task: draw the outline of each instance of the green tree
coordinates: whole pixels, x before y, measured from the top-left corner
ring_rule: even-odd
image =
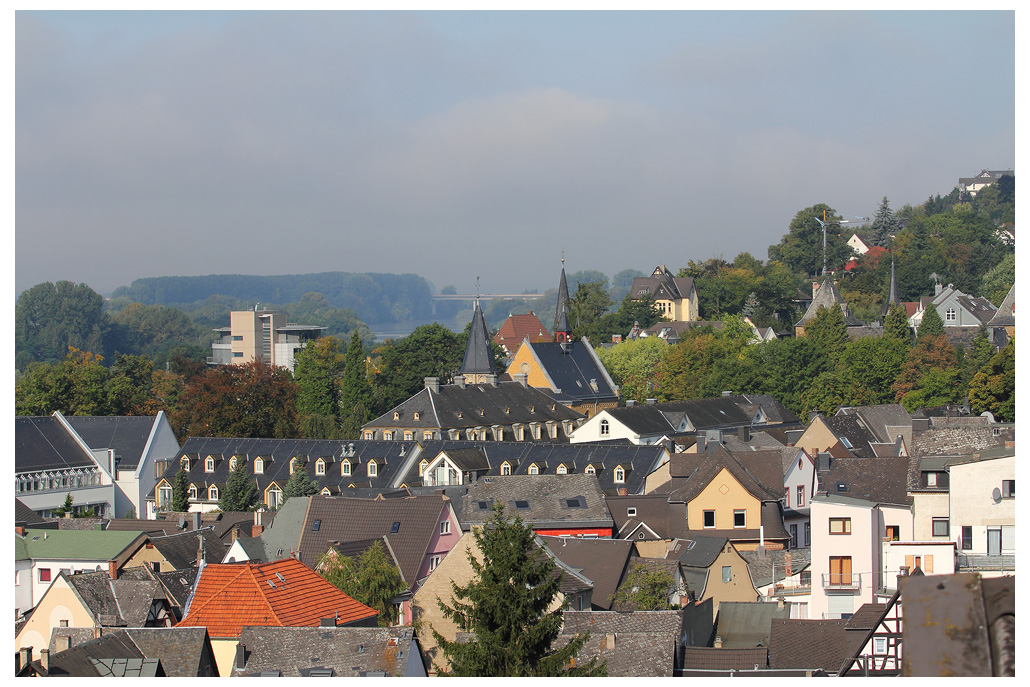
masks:
[[[669,596],[675,591],[675,583],[672,576],[667,570],[649,567],[645,562],[638,562],[633,564],[616,591],[610,598],[611,606],[622,611],[636,610],[643,611],[670,610]]]
[[[343,415],[348,415],[356,405],[361,404],[367,409],[371,407],[372,397],[372,390],[368,381],[365,351],[359,336],[356,331],[352,336],[345,355],[343,375],[343,383],[341,392],[340,403]]]
[[[53,517],[62,518],[67,514],[74,512],[73,499],[72,494],[68,492],[62,506],[52,510]]]
[[[185,469],[180,468],[177,472],[174,480],[171,507],[172,512],[185,512],[189,511],[189,476]]]
[[[830,270],[840,268],[851,256],[853,252],[846,239],[841,236],[840,219],[835,210],[821,203],[799,211],[789,225],[789,230],[780,243],[769,248],[769,260],[774,261],[781,261],[795,271],[807,274],[821,273],[823,265],[823,228],[819,221],[826,221],[826,265]]]
[[[378,611],[378,625],[385,627],[393,625],[398,618],[397,607],[393,604],[394,599],[408,588],[397,566],[391,562],[382,544],[378,541],[355,558],[340,555],[335,549],[330,549],[320,558],[316,568],[320,575],[342,591],[356,600]]]
[[[388,341],[378,349],[378,372],[375,376],[374,392],[377,412],[385,412],[424,388],[424,377],[438,377],[443,383],[459,370],[464,356],[467,339],[437,323],[417,327],[408,337],[395,341]]]
[[[296,405],[299,415],[318,415],[335,417],[339,414],[340,378],[344,368],[344,356],[339,350],[339,342],[335,337],[327,336],[311,341],[295,355],[294,377],[298,388]]]
[[[451,674],[458,676],[505,677],[602,676],[606,674],[606,665],[596,666],[594,658],[584,664],[571,665],[589,636],[580,635],[561,647],[553,646],[561,630],[564,604],[552,610],[562,580],[555,563],[536,545],[533,531],[518,518],[510,519],[504,515],[503,505],[498,504],[493,515],[483,528],[474,529],[473,534],[483,560],[479,561],[470,548],[466,554],[475,575],[465,586],[452,582],[451,606],[438,602],[446,617],[454,621],[460,630],[473,633],[474,639],[468,642],[449,641],[434,630],[434,636],[448,662]]]
[[[888,248],[894,235],[896,234],[899,228],[899,223],[897,218],[894,213],[890,208],[886,195],[882,200],[871,225],[871,230],[874,236],[873,240],[874,244],[881,247]]]
[[[578,285],[568,304],[568,319],[575,338],[581,338],[585,332],[588,336],[590,329],[606,314],[613,303],[603,282],[585,282]]]
[[[944,324],[932,303],[926,305],[922,319],[917,331],[917,341],[942,334],[944,329]]]
[[[849,340],[842,310],[838,306],[827,308],[819,308],[815,318],[804,327],[805,336],[819,348],[832,360],[836,360],[843,352]]]
[[[907,359],[909,348],[906,342],[887,336],[876,338],[861,338],[848,344],[841,355],[840,364],[851,390],[845,396],[844,405],[870,405],[890,403],[894,401],[894,393],[892,387]]]
[[[108,390],[109,370],[101,365],[102,357],[91,353],[70,348],[64,360],[57,364],[41,363],[32,363],[16,383],[15,392],[16,414],[37,416],[50,415],[56,410],[66,415],[81,415],[94,416],[111,414]]]
[[[665,341],[657,337],[648,337],[624,342],[611,347],[596,349],[598,357],[615,382],[620,388],[620,397],[624,399],[634,399],[641,402],[650,397],[654,397],[658,387],[657,368],[663,354],[668,346]]]
[[[909,412],[914,412],[920,408],[930,408],[958,402],[962,397],[962,388],[959,382],[959,370],[953,368],[949,369],[935,368],[926,371],[920,378],[918,387],[910,391],[901,397],[900,402]]]
[[[856,400],[856,392],[860,392],[842,371],[836,369],[821,373],[811,381],[801,395],[800,399],[801,405],[799,417],[806,418],[810,411],[818,411],[826,416],[834,415],[841,406],[864,405],[864,400],[860,396]]]
[[[76,284],[70,281],[43,282],[21,293],[15,305],[15,349],[23,363],[36,361],[56,363],[64,359],[70,348],[91,352],[102,358],[108,352],[107,341],[111,327],[110,319],[103,309],[103,297],[84,283]]]
[[[989,299],[993,303],[999,306],[1015,281],[1015,253],[1007,253],[1000,262],[984,274],[979,291],[980,295]]]
[[[258,502],[258,495],[256,487],[256,481],[252,479],[245,460],[237,459],[236,465],[231,472],[219,501],[219,507],[222,512],[246,512],[252,510]]]
[[[958,382],[957,353],[944,334],[940,333],[934,336],[926,336],[919,339],[909,351],[907,358],[892,386],[896,401],[901,402],[905,395],[923,386],[923,378],[931,371],[955,370],[956,374],[955,381]],[[961,398],[960,386],[956,385],[952,392]]]
[[[892,339],[908,343],[911,339],[911,331],[908,322],[908,317],[904,306],[898,304],[894,304],[889,307],[887,315],[884,321],[884,338]]]
[[[293,471],[283,489],[283,504],[291,497],[305,497],[314,494],[318,492],[318,482],[308,477],[307,467],[302,458],[293,458]]]
[[[998,422],[1015,422],[1015,344],[1013,338],[973,377],[969,387],[969,403],[974,413],[979,414],[989,410]]]

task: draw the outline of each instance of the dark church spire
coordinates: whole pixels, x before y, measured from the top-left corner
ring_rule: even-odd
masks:
[[[496,375],[497,371],[484,314],[480,307],[478,295],[478,277],[477,279],[477,297],[475,301],[470,331],[465,353],[460,372],[465,378],[465,382],[473,384],[486,381],[482,376],[487,375]]]
[[[891,271],[888,296],[886,301],[881,310],[881,317],[885,319],[891,306],[901,303],[898,297],[895,263],[893,256],[893,251],[891,251]]]
[[[564,332],[566,336],[565,340],[569,340],[571,333],[567,316],[568,305],[570,300],[564,264],[564,254],[562,254],[562,264],[555,318],[554,330],[557,342],[562,340],[559,336],[559,332]]]

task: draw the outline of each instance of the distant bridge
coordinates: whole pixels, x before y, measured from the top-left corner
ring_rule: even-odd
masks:
[[[436,307],[438,302],[449,301],[473,301],[477,299],[482,300],[492,300],[496,299],[505,300],[533,300],[541,297],[544,294],[536,293],[522,293],[518,294],[435,294],[431,295],[432,314],[436,315]]]

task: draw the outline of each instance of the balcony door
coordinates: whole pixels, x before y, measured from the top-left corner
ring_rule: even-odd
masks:
[[[830,557],[830,586],[843,586],[847,587],[852,585],[852,557]]]
[[[1002,547],[1002,532],[1000,528],[988,528],[987,533],[987,555],[1001,555]]]

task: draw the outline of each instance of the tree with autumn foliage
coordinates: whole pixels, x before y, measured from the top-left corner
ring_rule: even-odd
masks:
[[[912,348],[892,387],[896,402],[901,402],[910,412],[920,407],[931,407],[956,402],[963,398],[963,391],[958,381],[959,374],[957,354],[954,347],[949,343],[944,333],[922,336]]]
[[[1012,338],[978,373],[974,375],[969,388],[969,402],[974,413],[991,412],[998,422],[1015,422],[1015,344]]]
[[[173,426],[180,438],[192,436],[259,438],[296,438],[298,420],[296,408],[297,387],[287,370],[257,360],[240,365],[224,365],[209,369],[195,377],[183,390],[179,407],[172,417]]]

